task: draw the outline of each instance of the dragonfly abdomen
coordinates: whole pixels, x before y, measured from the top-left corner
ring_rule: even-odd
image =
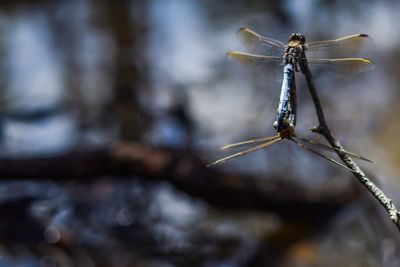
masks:
[[[294,68],[292,64],[285,64],[283,72],[283,80],[281,90],[280,98],[277,113],[276,121],[274,125],[278,132],[288,127],[288,118],[291,113],[291,109],[290,100],[292,84],[294,81]]]

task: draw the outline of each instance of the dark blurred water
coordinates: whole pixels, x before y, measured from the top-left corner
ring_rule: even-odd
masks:
[[[361,165],[373,174],[396,203],[400,203],[397,173],[400,165],[396,136],[398,128],[398,67],[400,36],[397,32],[399,1],[218,1],[173,0],[129,1],[31,1],[5,1],[0,4],[0,30],[1,110],[0,133],[1,155],[17,157],[55,155],[77,148],[103,146],[119,140],[130,139],[155,146],[192,147],[208,161],[218,158],[217,147],[247,138],[271,135],[280,85],[273,77],[253,72],[225,58],[226,51],[236,50],[245,51],[234,33],[241,27],[248,27],[264,35],[284,41],[293,32],[301,32],[310,40],[331,39],[358,32],[369,33],[374,43],[364,54],[376,63],[375,71],[353,77],[324,76],[317,80],[317,85],[331,129],[348,149],[366,155],[374,161],[373,165]],[[290,266],[399,266],[398,238],[391,236],[390,224],[367,215],[376,213],[376,207],[362,203],[348,207],[322,232],[300,240],[288,241],[285,236],[289,224],[275,215],[257,211],[228,211],[209,206],[197,199],[184,194],[166,183],[145,183],[134,176],[126,182],[114,182],[112,177],[102,177],[99,181],[89,184],[24,181],[4,182],[0,184],[2,206],[15,201],[14,213],[7,224],[8,209],[1,215],[3,228],[23,234],[6,236],[0,243],[0,266]],[[352,178],[349,174],[289,144],[282,143],[264,151],[226,164],[222,169],[252,174],[273,174],[284,173],[286,178],[314,188]],[[298,131],[308,136],[308,127],[317,124],[314,109],[302,78],[298,79]],[[274,262],[268,262],[268,253],[274,254]],[[286,245],[279,250],[274,246],[278,243]],[[27,239],[23,232],[36,234]]]

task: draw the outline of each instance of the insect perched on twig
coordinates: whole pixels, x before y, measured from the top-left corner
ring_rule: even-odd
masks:
[[[288,44],[286,45],[279,41],[270,38],[264,37],[248,29],[242,28],[238,32],[245,45],[252,51],[268,52],[276,54],[272,56],[257,55],[239,52],[229,52],[228,56],[243,63],[255,65],[266,69],[274,66],[283,66],[283,78],[279,103],[276,118],[274,124],[277,134],[273,136],[262,138],[249,140],[227,145],[221,148],[223,150],[244,145],[259,144],[253,147],[215,161],[207,166],[224,163],[228,160],[248,154],[267,147],[284,139],[291,140],[299,146],[348,170],[354,171],[335,160],[326,156],[313,148],[314,147],[330,150],[336,150],[354,157],[371,162],[371,161],[357,154],[341,149],[333,148],[327,145],[299,136],[295,133],[296,117],[296,95],[295,72],[305,69],[305,64],[312,66],[316,66],[327,69],[352,74],[363,72],[374,68],[372,61],[362,58],[313,59],[307,60],[305,54],[305,50],[316,51],[322,51],[325,53],[335,53],[341,50],[354,51],[359,50],[363,43],[368,40],[368,36],[364,34],[356,34],[334,40],[306,43],[303,35],[295,33],[290,36]],[[275,56],[279,52],[281,56]]]

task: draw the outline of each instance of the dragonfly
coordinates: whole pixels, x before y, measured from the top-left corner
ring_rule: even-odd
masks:
[[[340,150],[341,152],[363,160],[371,162],[370,160],[355,153],[342,149],[334,148],[329,146],[297,135],[295,131],[296,119],[296,95],[295,72],[305,71],[305,64],[315,65],[333,70],[345,71],[346,73],[353,74],[360,73],[374,68],[374,64],[371,60],[363,58],[312,59],[308,60],[305,55],[305,50],[328,51],[332,52],[345,48],[356,52],[367,39],[369,35],[363,34],[356,34],[333,40],[306,43],[303,35],[295,33],[290,36],[287,45],[277,40],[262,36],[246,28],[241,28],[238,32],[243,42],[249,50],[274,53],[281,53],[280,57],[276,55],[271,56],[259,55],[240,52],[228,52],[228,56],[243,63],[264,67],[269,67],[273,65],[283,65],[283,79],[278,107],[275,121],[273,125],[277,132],[277,134],[273,136],[249,140],[227,145],[220,148],[223,150],[256,143],[262,143],[253,147],[223,158],[216,161],[208,165],[209,166],[223,163],[231,159],[245,155],[267,147],[284,139],[292,141],[299,146],[352,172],[353,170],[314,149],[315,146],[329,150]]]

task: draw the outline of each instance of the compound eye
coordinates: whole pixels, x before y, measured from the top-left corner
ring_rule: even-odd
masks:
[[[302,34],[296,33],[292,33],[289,38],[289,42],[290,41],[298,40],[299,41],[303,44],[305,43],[305,38]]]

